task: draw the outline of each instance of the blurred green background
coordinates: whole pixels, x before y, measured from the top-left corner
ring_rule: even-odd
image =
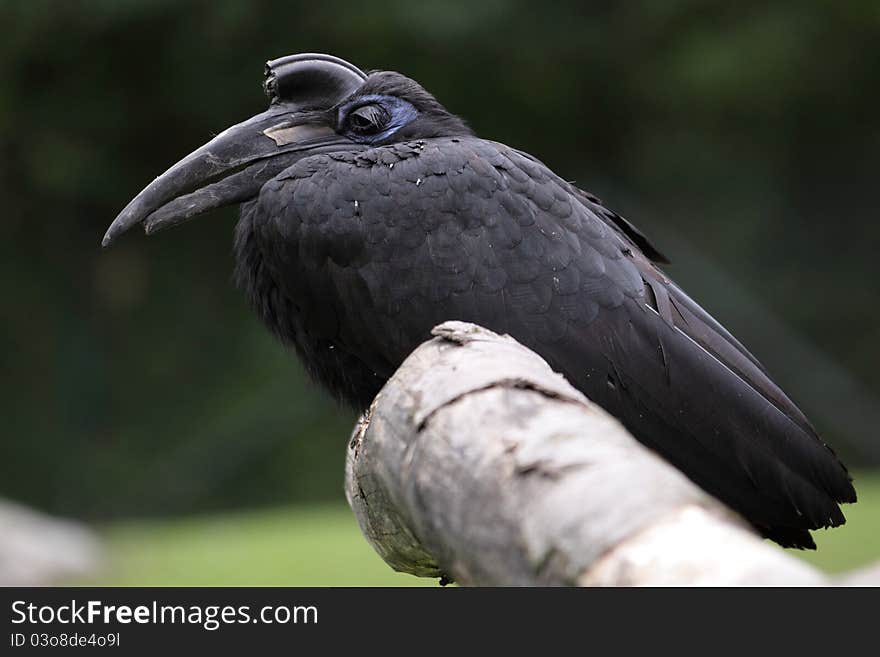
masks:
[[[529,151],[639,225],[675,263],[667,270],[754,351],[860,477],[863,504],[848,511],[851,523],[835,533],[821,565],[837,569],[880,556],[880,491],[871,469],[880,466],[880,370],[877,183],[880,159],[880,5],[876,1],[723,3],[700,0],[541,3],[514,0],[350,3],[334,1],[6,0],[0,3],[0,200],[0,284],[5,348],[0,359],[0,496],[98,525],[109,538],[115,565],[103,582],[221,583],[233,573],[243,583],[399,583],[365,545],[342,502],[342,459],[353,417],[308,383],[298,363],[268,336],[230,282],[233,208],[147,240],[135,233],[103,253],[99,241],[112,218],[146,183],[210,136],[266,107],[260,88],[264,60],[293,52],[331,52],[365,68],[396,69],[419,80],[482,135]]]

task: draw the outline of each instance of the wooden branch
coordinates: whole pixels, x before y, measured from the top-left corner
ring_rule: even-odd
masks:
[[[510,338],[470,324],[449,321],[433,329],[434,338],[416,349],[382,390],[353,432],[346,460],[346,495],[365,536],[392,569],[420,576],[441,577],[467,585],[819,585],[829,583],[821,573],[754,534],[745,522],[636,440],[613,418],[588,400],[535,354]]]
[[[98,571],[103,555],[103,549],[97,534],[78,522],[51,516],[11,501],[0,499],[0,587],[19,586],[43,586],[94,575]]]

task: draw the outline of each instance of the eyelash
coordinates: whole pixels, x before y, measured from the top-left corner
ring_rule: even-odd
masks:
[[[377,104],[367,104],[354,109],[349,113],[348,120],[349,127],[357,132],[365,133],[369,130],[376,130],[381,128],[388,121],[388,113],[386,109]]]

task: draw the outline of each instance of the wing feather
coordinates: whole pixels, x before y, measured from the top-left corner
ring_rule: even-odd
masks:
[[[811,547],[808,529],[844,523],[837,503],[856,500],[850,477],[801,412],[738,341],[654,265],[664,258],[633,225],[604,207],[597,199],[560,179],[536,159],[500,144],[466,137],[394,144],[351,154],[319,155],[299,162],[264,187],[252,218],[266,270],[297,312],[298,350],[318,379],[354,403],[366,404],[377,390],[363,381],[383,382],[438,322],[454,319],[474,322],[511,335],[543,356],[585,394],[619,418],[634,435],[781,544]],[[342,381],[319,346],[329,344],[365,370]]]

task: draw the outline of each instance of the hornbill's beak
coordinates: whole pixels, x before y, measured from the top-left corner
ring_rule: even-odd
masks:
[[[351,64],[333,56],[316,54],[299,54],[267,62],[265,89],[272,102],[268,110],[229,128],[174,165],[139,193],[123,210],[108,228],[102,243],[105,247],[135,224],[143,223],[148,234],[183,222],[208,210],[245,201],[257,195],[262,185],[299,159],[309,154],[333,149],[343,143],[352,144],[335,133],[328,120],[328,110],[347,97],[362,84],[367,76]]]

